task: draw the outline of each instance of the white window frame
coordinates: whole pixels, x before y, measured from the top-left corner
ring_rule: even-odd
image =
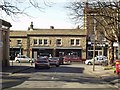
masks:
[[[80,39],[78,38],[71,38],[70,41],[70,46],[80,46]],[[79,40],[79,44],[77,44],[77,40]],[[74,42],[72,45],[72,39],[73,41],[74,39],[73,43]]]

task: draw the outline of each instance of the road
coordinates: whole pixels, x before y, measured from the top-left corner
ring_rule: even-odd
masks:
[[[15,88],[13,89],[22,88],[100,88],[104,89],[105,87],[105,90],[109,88],[115,88],[115,87],[105,82],[99,78],[91,76],[85,73],[84,72],[84,64],[73,64],[71,65],[62,65],[59,67],[55,67],[53,66],[49,69],[34,69],[34,67],[27,70],[23,71],[19,73],[12,74],[7,76],[3,76],[3,88]]]

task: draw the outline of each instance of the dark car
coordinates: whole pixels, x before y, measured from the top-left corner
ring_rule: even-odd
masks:
[[[59,67],[59,57],[49,57],[50,66],[51,65],[56,65],[54,66]]]
[[[35,61],[35,69],[40,68],[48,68],[49,69],[50,68],[50,64],[48,58],[46,57],[40,57],[36,60]]]
[[[59,63],[60,65],[63,64],[63,60],[64,58],[63,57],[59,57]]]

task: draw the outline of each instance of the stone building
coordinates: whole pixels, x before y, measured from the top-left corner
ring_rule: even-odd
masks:
[[[8,22],[1,19],[0,20],[0,62],[1,64],[0,65],[4,67],[7,66],[9,66],[9,34],[10,30],[9,30],[11,26],[12,25]]]
[[[86,30],[80,29],[79,28],[73,29],[55,29],[54,26],[51,26],[50,29],[41,29],[33,28],[33,23],[31,23],[31,24],[27,31],[11,31],[10,34],[10,56],[16,57],[15,56],[20,53],[20,49],[21,49],[21,53],[25,55],[29,56],[33,58],[37,58],[39,56],[44,53],[54,56],[58,56],[57,57],[62,55],[63,56],[73,54],[75,54],[80,57],[86,59]]]

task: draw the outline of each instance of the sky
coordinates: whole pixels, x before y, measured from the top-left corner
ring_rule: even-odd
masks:
[[[27,8],[26,11],[30,16],[29,18],[29,16],[21,15],[16,16],[14,19],[10,17],[6,16],[3,19],[11,23],[12,25],[11,30],[27,30],[30,25],[31,22],[33,22],[34,28],[50,28],[50,26],[55,26],[53,27],[57,29],[61,28],[64,29],[68,28],[73,29],[71,28],[76,28],[78,25],[69,18],[70,17],[69,12],[69,10],[64,7],[70,2],[79,1],[83,2],[87,1],[91,1],[89,0],[44,0],[50,2],[48,1],[55,3],[51,5],[53,7],[47,7],[42,3],[41,5],[46,8],[44,10],[43,8],[40,12],[38,9],[32,8]],[[18,4],[18,7],[23,8],[25,8],[23,7],[29,4],[28,0],[7,0],[10,1],[13,3],[15,2],[13,1],[17,1],[24,2],[24,4],[23,5],[19,4],[21,5]],[[2,16],[3,15],[4,17],[4,13],[2,13],[2,15],[1,14],[0,12],[0,16]],[[43,0],[34,0],[37,1],[45,1]],[[107,0],[100,0],[103,1],[109,1]],[[80,26],[83,25],[83,22],[82,22]],[[90,0],[93,1],[97,1],[95,0]]]
[[[65,28],[63,29],[68,28],[66,29],[70,28],[73,29],[71,28],[75,28],[78,26],[69,18],[69,14],[68,9],[65,8],[66,3],[68,3],[67,0],[63,0],[57,1],[53,0],[54,4],[50,5],[53,7],[44,7],[46,8],[42,10],[44,11],[40,11],[34,8],[31,8],[27,10],[27,11],[31,17],[21,15],[17,16],[18,17],[14,19],[14,20],[10,18],[12,17],[6,17],[6,20],[12,24],[12,28],[11,26],[10,30],[27,30],[30,25],[31,22],[33,22],[34,28],[50,28],[50,26],[54,26],[54,28],[58,29]]]

